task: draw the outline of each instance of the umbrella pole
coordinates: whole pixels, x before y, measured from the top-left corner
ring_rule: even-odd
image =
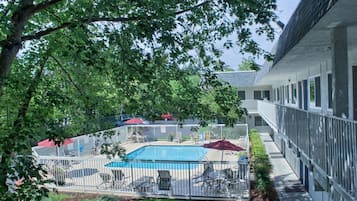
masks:
[[[221,171],[223,167],[223,162],[224,150],[222,150],[221,163]]]

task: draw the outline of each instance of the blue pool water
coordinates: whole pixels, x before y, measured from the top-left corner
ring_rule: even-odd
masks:
[[[114,161],[107,164],[104,166],[113,168],[118,167],[122,167],[126,168],[131,167],[136,168],[159,169],[192,169],[197,167],[199,160],[200,162],[207,153],[207,149],[200,146],[145,146],[126,155],[127,161]]]

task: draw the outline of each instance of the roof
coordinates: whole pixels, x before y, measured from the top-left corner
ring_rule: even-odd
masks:
[[[317,23],[327,12],[338,0],[301,0],[301,1],[297,8],[290,19],[279,38],[279,39],[274,60],[274,64],[276,64],[297,44]]]
[[[255,84],[256,74],[257,74],[256,71],[233,71],[228,72],[217,72],[215,73],[219,79],[221,79],[227,82],[231,85],[237,87],[250,87],[254,85]]]

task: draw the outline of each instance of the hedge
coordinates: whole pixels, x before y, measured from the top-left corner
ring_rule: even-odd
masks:
[[[256,130],[252,129],[249,134],[251,144],[252,162],[256,178],[256,188],[259,193],[264,197],[268,196],[269,198],[269,193],[270,193],[272,188],[273,188],[272,182],[270,178],[270,172],[272,171],[272,167],[267,154],[263,143],[261,139],[260,138],[259,134]]]

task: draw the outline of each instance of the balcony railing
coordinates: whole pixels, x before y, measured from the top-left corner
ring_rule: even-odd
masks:
[[[321,170],[317,172],[325,177],[326,186],[334,195],[334,191],[338,191],[339,194],[352,200],[357,200],[357,122],[345,119],[319,114],[262,101],[258,101],[258,112],[267,122],[275,130],[280,134],[284,135],[288,140],[297,146],[298,150],[307,156],[316,170]]]
[[[242,100],[242,107],[246,108],[248,111],[249,112],[257,112],[257,100]]]

